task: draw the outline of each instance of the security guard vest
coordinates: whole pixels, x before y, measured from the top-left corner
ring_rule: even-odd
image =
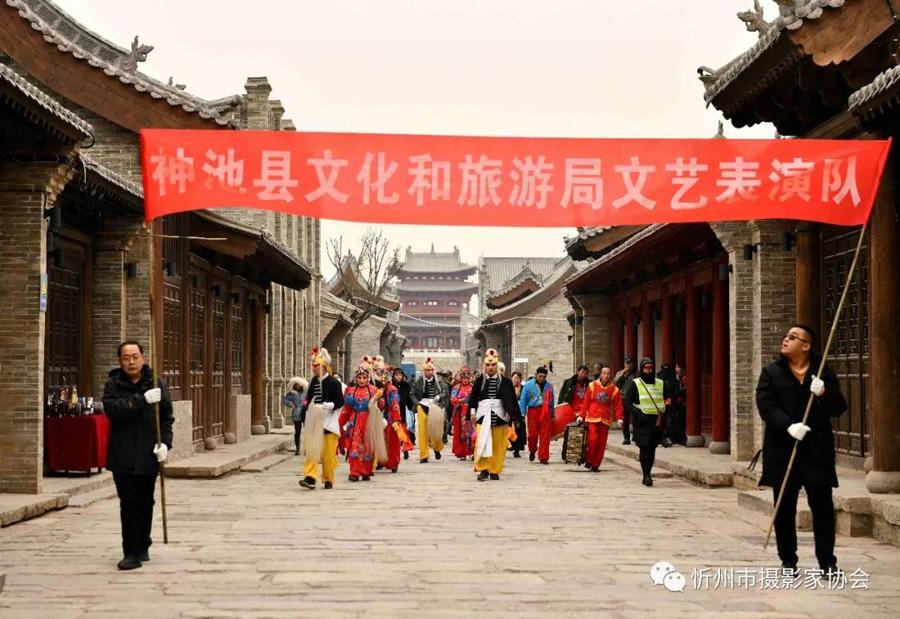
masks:
[[[644,415],[657,415],[663,413],[665,409],[664,396],[664,382],[658,378],[651,384],[647,384],[640,377],[634,379],[639,397],[638,407]]]

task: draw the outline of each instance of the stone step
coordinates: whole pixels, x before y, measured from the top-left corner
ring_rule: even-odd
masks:
[[[284,452],[293,448],[293,439],[290,435],[282,434],[256,435],[246,441],[227,445],[175,462],[166,466],[166,473],[169,478],[216,478],[239,470],[244,466],[280,452]]]
[[[42,494],[38,495],[26,494],[0,493],[0,526],[5,527],[18,522],[40,516],[49,511],[64,509],[68,504],[69,496],[64,494]]]
[[[241,472],[256,473],[263,472],[293,457],[293,452],[280,452],[275,454],[274,454],[246,464],[240,467]]]
[[[738,504],[748,510],[765,515],[767,518],[771,518],[774,512],[772,493],[770,489],[763,490],[747,490],[738,492]],[[796,523],[798,530],[808,531],[812,529],[812,520],[811,513],[808,507],[805,503],[805,499],[802,495],[798,502]]]
[[[674,446],[667,449],[660,446],[656,451],[654,471],[666,470],[678,477],[697,484],[712,488],[731,487],[733,477],[730,456],[726,455],[711,454],[707,449],[686,448],[681,446]],[[627,445],[615,444],[617,437],[610,435],[610,441],[607,445],[607,454],[610,453],[639,462],[639,450],[635,444]]]
[[[112,498],[116,498],[117,494],[116,489],[114,485],[107,485],[89,492],[84,492],[73,495],[69,499],[68,506],[75,508],[83,508],[103,500]]]

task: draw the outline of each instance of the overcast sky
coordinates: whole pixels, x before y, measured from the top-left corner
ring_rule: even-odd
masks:
[[[716,68],[752,45],[758,35],[747,32],[735,13],[753,6],[750,0],[258,0],[254,2],[186,0],[56,0],[63,9],[106,38],[126,48],[135,34],[155,48],[140,70],[165,81],[171,74],[191,92],[209,99],[241,92],[247,76],[268,76],[274,92],[299,130],[503,136],[577,137],[710,137],[716,132],[719,115],[705,106],[695,68],[703,64]],[[575,233],[571,228],[497,230],[488,228],[385,226],[396,243],[422,250],[448,250],[458,244],[465,260],[474,263],[479,256],[563,256],[563,237]],[[325,220],[322,247],[330,236],[344,234],[347,247],[367,225]],[[767,125],[739,131],[726,126],[729,137],[772,137],[775,129]],[[778,13],[774,0],[763,1],[768,21]]]

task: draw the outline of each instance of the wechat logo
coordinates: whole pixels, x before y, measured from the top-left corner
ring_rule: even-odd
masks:
[[[683,592],[686,584],[686,579],[670,562],[664,561],[659,561],[652,566],[650,570],[650,576],[651,580],[655,586],[661,585],[671,592]]]

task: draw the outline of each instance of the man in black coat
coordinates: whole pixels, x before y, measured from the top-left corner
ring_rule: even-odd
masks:
[[[521,415],[512,381],[499,372],[499,357],[495,349],[488,349],[483,360],[484,372],[475,379],[469,398],[469,410],[474,414],[478,433],[474,457],[478,481],[497,480],[504,467],[509,423],[515,422]],[[491,429],[487,436],[487,427]],[[491,453],[487,455],[488,447]]]
[[[844,413],[847,407],[834,372],[826,367],[819,378],[814,375],[821,359],[813,353],[815,334],[810,327],[798,324],[792,327],[782,340],[780,357],[762,371],[756,390],[757,409],[765,424],[763,448],[763,472],[759,486],[772,486],[776,502],[794,445],[797,441],[797,455],[774,523],[779,557],[783,568],[796,570],[798,561],[795,524],[796,508],[800,487],[805,488],[809,505],[812,512],[816,555],[820,568],[826,572],[837,572],[834,553],[835,524],[832,488],[838,486],[835,464],[834,440],[830,419]],[[801,423],[810,395],[816,395],[806,424]]]
[[[155,484],[160,462],[164,462],[172,445],[173,412],[171,399],[165,383],[159,378],[154,386],[151,368],[145,364],[141,344],[135,341],[125,341],[118,348],[120,367],[111,371],[104,387],[103,398],[104,411],[110,421],[107,468],[112,471],[120,504],[120,515],[124,558],[118,564],[118,569],[129,570],[141,567],[143,561],[149,561]],[[162,444],[157,444],[155,408],[159,404],[160,426]]]
[[[640,374],[626,382],[623,397],[624,408],[629,410],[634,426],[634,441],[640,449],[639,458],[643,476],[642,483],[648,487],[653,485],[651,473],[655,458],[655,452],[664,435],[666,408],[671,405],[673,394],[673,386],[656,377],[654,360],[644,357],[640,363]]]

